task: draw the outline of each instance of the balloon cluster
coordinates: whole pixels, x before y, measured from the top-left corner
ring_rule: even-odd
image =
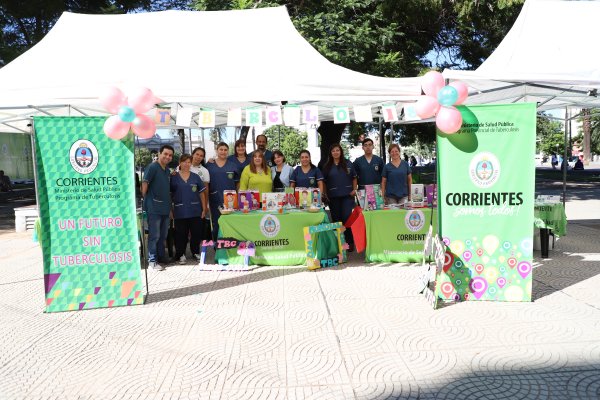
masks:
[[[111,86],[103,95],[100,100],[104,108],[112,114],[117,114],[109,117],[104,124],[104,131],[107,136],[113,139],[119,140],[126,136],[131,128],[138,137],[146,139],[151,138],[155,135],[156,127],[154,120],[144,114],[151,109],[159,101],[154,95],[150,89],[144,88],[140,88],[130,93],[128,98],[120,89]]]
[[[459,81],[456,81],[446,85],[442,74],[436,71],[430,71],[423,76],[422,89],[425,94],[417,102],[415,106],[415,110],[418,116],[423,119],[436,116],[436,125],[440,131],[449,134],[457,132],[460,128],[462,124],[462,114],[453,106],[462,104],[468,96],[468,90],[467,85]]]

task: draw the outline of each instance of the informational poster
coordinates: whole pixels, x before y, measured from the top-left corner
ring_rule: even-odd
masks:
[[[464,121],[462,127],[456,134],[444,134],[438,131],[438,208],[440,212],[440,234],[447,248],[443,269],[437,279],[436,295],[446,300],[531,301],[532,277],[532,263],[535,172],[534,160],[536,131],[536,105],[532,103],[505,105],[459,106]]]
[[[133,157],[133,140],[131,134],[122,140],[109,139],[103,132],[104,117],[35,117],[34,121],[37,176],[38,204],[41,222],[41,234],[39,238],[42,247],[46,305],[46,312],[76,310],[141,304],[143,300],[135,203],[135,191]]]
[[[432,221],[437,230],[437,214],[428,208],[411,210],[382,210],[363,212],[366,229],[366,240],[365,261],[370,262],[421,262],[423,257],[423,250],[424,242]]]

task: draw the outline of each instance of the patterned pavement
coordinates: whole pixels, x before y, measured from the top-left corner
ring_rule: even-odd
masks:
[[[568,235],[558,241],[548,260],[535,259],[533,303],[505,303],[471,302],[449,305],[434,311],[416,290],[420,267],[403,264],[364,265],[359,255],[352,254],[351,262],[341,267],[310,272],[301,267],[262,267],[249,272],[201,272],[193,264],[172,266],[163,272],[150,272],[150,297],[145,305],[119,308],[44,314],[43,281],[41,277],[41,251],[28,234],[5,233],[0,236],[0,399],[381,399],[600,399],[600,264],[600,222],[570,221]]]

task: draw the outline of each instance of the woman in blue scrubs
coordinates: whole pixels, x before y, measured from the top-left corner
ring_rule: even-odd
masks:
[[[345,223],[350,216],[355,205],[355,197],[358,184],[357,181],[357,175],[351,162],[345,159],[342,147],[338,144],[333,144],[330,148],[329,157],[323,168],[323,173],[325,184],[326,194],[329,201],[329,206],[333,222],[340,222]],[[353,251],[354,247],[354,241],[350,230],[346,229],[344,233],[349,247],[349,251]]]
[[[300,166],[295,168],[290,178],[290,186],[293,188],[298,187],[319,188],[322,194],[324,194],[323,179],[323,175],[319,169],[311,162],[311,153],[307,150],[302,150],[300,153]]]
[[[205,187],[203,182],[199,175],[190,170],[192,163],[192,157],[188,154],[182,154],[179,161],[179,171],[171,177],[170,186],[173,204],[173,211],[175,234],[175,258],[181,265],[187,262],[185,255],[188,240],[188,236],[191,236],[190,249],[195,258],[199,259],[199,238],[201,234],[203,226],[203,219],[208,210],[206,199],[204,195]]]
[[[407,200],[411,201],[411,190],[412,180],[411,169],[408,163],[400,157],[400,145],[393,143],[389,145],[388,151],[390,155],[390,162],[384,166],[382,175],[381,190],[385,198],[385,204],[404,204]]]
[[[239,183],[239,175],[237,167],[233,161],[228,160],[229,147],[226,143],[222,142],[217,145],[217,157],[214,162],[207,163],[206,167],[210,175],[210,184],[209,203],[211,214],[211,220],[213,228],[213,240],[217,239],[219,227],[218,222],[220,215],[219,207],[223,205],[223,190],[237,190]]]
[[[246,152],[246,144],[245,140],[240,139],[235,142],[234,147],[234,154],[229,156],[228,160],[234,163],[237,168],[240,177],[243,170],[250,162],[250,158]]]

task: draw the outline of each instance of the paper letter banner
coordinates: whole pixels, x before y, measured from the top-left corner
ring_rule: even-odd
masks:
[[[268,106],[266,109],[266,115],[265,124],[268,126],[278,125],[282,125],[283,123],[281,110],[280,106]]]
[[[364,105],[360,106],[354,106],[353,109],[356,123],[357,122],[372,122],[373,118],[372,114],[371,107],[370,105]]]
[[[415,107],[415,103],[411,103],[407,104],[404,104],[403,108],[404,110],[404,118],[406,121],[410,121],[421,120],[421,118],[417,115]]]
[[[227,126],[241,126],[242,124],[242,112],[241,108],[236,108],[234,109],[229,109],[228,112],[227,122]]]
[[[170,123],[170,119],[171,109],[157,108],[155,111],[155,115],[154,119],[156,125],[169,125]]]
[[[199,127],[208,128],[215,127],[215,113],[214,109],[202,109],[199,114],[198,125]]]
[[[179,108],[176,118],[176,126],[185,127],[189,127],[191,123],[192,115],[194,113],[195,109],[194,107],[182,107],[184,108]]]
[[[286,105],[284,108],[284,122],[286,126],[289,126],[296,127],[300,125],[300,110],[299,106],[295,105]]]
[[[305,124],[310,125],[314,125],[318,123],[318,106],[306,106],[302,107],[302,123]]]
[[[339,107],[333,107],[333,114],[334,122],[335,124],[344,123],[348,123],[350,122],[349,111],[349,107],[343,106]]]
[[[535,168],[534,161],[536,130],[536,105],[531,103],[504,105],[458,106],[463,118],[462,128],[456,134],[445,134],[438,130],[437,134],[438,150],[438,181],[441,236],[447,246],[444,267],[436,282],[436,296],[444,300],[531,301],[532,283],[532,244],[534,209]]]
[[[246,126],[262,126],[262,108],[256,107],[258,108],[250,108],[245,110],[246,114]]]
[[[46,311],[51,312],[142,304],[143,300],[135,203],[133,136],[129,135],[121,140],[110,139],[102,132],[106,117],[34,117],[36,160],[38,179],[38,202],[41,224],[40,242],[42,247],[46,305]]]
[[[385,122],[391,122],[398,121],[398,116],[396,106],[395,104],[388,104],[381,107],[381,111],[383,118]]]

